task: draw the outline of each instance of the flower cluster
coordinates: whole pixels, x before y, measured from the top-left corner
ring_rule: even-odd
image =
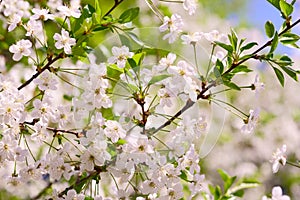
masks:
[[[245,43],[245,39],[239,40],[236,33],[232,30],[228,37],[217,30],[205,32],[185,32],[183,15],[170,14],[167,8],[162,13],[153,1],[145,1],[150,9],[129,8],[116,18],[113,12],[123,0],[115,1],[113,6],[105,12],[98,1],[90,3],[73,0],[69,1],[55,0],[36,2],[21,0],[1,0],[0,5],[2,29],[8,39],[0,48],[1,52],[5,52],[0,59],[0,176],[3,180],[0,184],[0,198],[3,190],[25,199],[92,199],[96,200],[111,199],[159,199],[211,199],[236,198],[255,184],[242,180],[235,182],[236,177],[229,176],[225,171],[218,170],[225,184],[222,191],[218,185],[206,179],[204,172],[209,171],[204,158],[216,144],[219,137],[216,124],[223,126],[220,116],[215,117],[215,105],[232,113],[245,123],[240,129],[250,137],[255,137],[255,129],[259,121],[259,115],[265,111],[260,106],[245,113],[229,100],[219,98],[222,93],[233,90],[243,93],[246,89],[255,91],[257,102],[265,86],[256,75],[254,83],[246,79],[238,83],[240,74],[247,74],[253,70],[243,63],[252,59],[278,64],[280,69],[272,66],[281,84],[285,84],[281,69],[295,79],[298,72],[289,67],[292,63],[289,57],[273,58],[273,51],[266,55],[260,55],[261,51],[286,32],[285,37],[299,38],[289,32],[292,26],[286,25],[286,30],[272,35],[273,39],[251,54],[247,52],[258,43]],[[168,32],[161,38],[171,43],[178,41],[178,50],[163,50],[143,42],[142,35],[132,32],[134,21],[140,11],[146,13],[150,10],[163,22],[159,27],[159,32]],[[280,166],[288,163],[285,144],[273,154],[271,161],[273,173],[277,173]],[[194,0],[183,0],[182,5],[189,15],[195,15],[198,3]],[[271,200],[290,200],[289,196],[283,194],[282,190],[279,186],[273,188]],[[202,63],[197,52],[200,45],[212,51]],[[117,32],[121,43],[116,44],[110,38],[107,46],[103,40]],[[213,161],[217,163],[227,159],[227,155]],[[184,56],[177,52],[188,50],[190,55]],[[282,16],[289,15],[288,10],[281,10]],[[222,142],[229,140],[225,135]],[[270,198],[260,195],[265,200]],[[271,50],[277,48],[272,44]],[[244,133],[238,136],[244,138]],[[96,47],[92,52],[91,46]],[[268,36],[272,33],[271,27]]]

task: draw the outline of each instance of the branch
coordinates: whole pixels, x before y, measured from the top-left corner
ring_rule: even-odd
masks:
[[[51,65],[58,60],[64,57],[65,54],[63,53],[61,53],[53,59],[51,59],[51,56],[48,60],[48,63],[40,70],[38,70],[36,74],[35,74],[29,79],[17,88],[19,89],[17,90],[20,90],[27,86],[28,85],[44,71],[47,70],[49,70]]]
[[[113,6],[103,17],[107,16],[120,4],[125,0],[122,0],[118,1],[120,0],[115,0],[115,2]]]
[[[273,40],[273,39],[270,40],[265,43],[265,44],[255,51],[253,52],[251,57],[246,58],[242,60],[237,63],[233,63],[230,68],[226,70],[223,74],[223,75],[228,73],[234,69],[238,66],[250,59],[253,58],[254,58],[258,55],[255,55],[264,49],[272,44]],[[293,27],[300,23],[300,19],[299,19],[291,25],[286,27],[283,31],[278,34],[278,36],[280,36],[292,29]]]
[[[50,131],[54,132],[54,134],[57,134],[58,132],[65,133],[73,134],[74,135],[78,138],[79,138],[83,137],[83,133],[79,132],[76,132],[67,130],[59,129],[49,127],[45,128]]]
[[[169,125],[182,114],[196,103],[189,99],[186,103],[184,107],[168,120],[163,124],[152,132],[151,131],[150,135],[153,135],[164,128]],[[207,96],[203,94],[211,88],[216,86],[216,82],[214,81],[206,87],[204,87],[202,91],[198,94],[197,99],[197,100],[202,99],[207,99]]]

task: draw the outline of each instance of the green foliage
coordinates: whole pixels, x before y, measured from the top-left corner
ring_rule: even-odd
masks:
[[[288,19],[292,13],[293,11],[293,3],[290,4],[284,0],[266,0],[270,3],[281,12],[282,16],[284,19]]]
[[[276,49],[278,45],[278,35],[277,31],[276,31],[271,44],[271,48],[270,49],[269,54],[273,54],[273,53]]]
[[[277,68],[276,67],[272,67],[275,72],[276,75],[281,85],[284,86],[284,76],[282,72]]]
[[[152,77],[148,84],[149,86],[161,81],[169,77],[170,77],[170,75],[162,74],[164,75],[160,75],[154,76]]]
[[[218,185],[214,186],[209,184],[209,188],[210,192],[214,195],[214,200],[232,200],[243,197],[245,189],[252,188],[259,186],[258,182],[254,181],[250,181],[242,179],[238,180],[236,176],[231,176],[221,169],[219,169],[218,172],[223,182],[222,188]]]
[[[275,32],[275,28],[272,22],[271,21],[267,21],[265,24],[265,29],[266,35],[270,38],[272,38],[273,37]]]
[[[286,46],[295,48],[299,48],[299,46],[295,43],[299,41],[300,37],[296,34],[288,32],[286,33],[285,33],[281,35],[280,34],[279,40],[282,44]]]
[[[125,11],[120,15],[119,20],[120,23],[125,23],[129,22],[133,20],[138,16],[139,12],[139,7],[135,7],[137,8],[131,8]]]

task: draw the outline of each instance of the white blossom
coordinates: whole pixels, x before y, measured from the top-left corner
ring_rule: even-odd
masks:
[[[250,110],[249,112],[249,116],[244,125],[243,126],[242,125],[241,132],[245,134],[249,134],[253,132],[258,122],[260,111],[259,107],[254,110]]]
[[[176,14],[173,14],[170,19],[168,16],[166,16],[164,17],[164,21],[162,25],[159,28],[160,32],[164,32],[168,30],[169,30],[169,34],[168,32],[165,36],[164,34],[163,40],[168,39],[169,43],[174,43],[179,33],[182,32],[183,25],[183,21],[180,15]]]
[[[189,12],[189,15],[193,15],[195,13],[197,6],[197,2],[194,0],[184,0],[183,3],[183,8]]]
[[[61,32],[61,34],[55,33],[53,37],[56,41],[55,46],[57,49],[61,49],[63,48],[65,53],[67,54],[71,54],[72,53],[71,48],[72,45],[73,47],[76,43],[76,39],[72,38],[69,36],[69,32],[64,29],[62,29]]]
[[[272,196],[271,198],[267,198],[265,195],[262,199],[263,200],[290,200],[290,197],[286,195],[283,194],[281,187],[277,186],[275,186],[274,188],[273,186],[272,192]]]
[[[14,53],[13,58],[13,60],[18,61],[24,56],[28,56],[32,53],[31,52],[32,43],[28,40],[23,39],[21,40],[9,47],[9,51],[12,53]]]
[[[287,148],[285,144],[280,148],[277,148],[276,152],[273,153],[273,156],[271,160],[270,161],[272,164],[272,169],[273,173],[277,173],[279,169],[280,164],[284,166],[286,163],[286,156],[287,158],[286,152]]]
[[[116,63],[119,68],[124,68],[127,60],[127,58],[133,58],[131,57],[135,54],[131,52],[130,52],[128,47],[127,46],[124,46],[120,47],[113,47],[112,50],[113,56],[108,59],[108,62],[112,64],[115,63]]]

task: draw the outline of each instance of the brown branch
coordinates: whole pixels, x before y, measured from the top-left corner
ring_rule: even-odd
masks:
[[[17,90],[20,90],[27,86],[28,85],[44,71],[47,70],[49,70],[51,65],[58,60],[62,58],[64,58],[65,54],[63,53],[61,53],[58,55],[53,59],[51,57],[48,59],[48,63],[40,70],[36,71],[38,72],[36,73],[29,79],[17,88],[19,89]]]
[[[120,0],[115,0],[115,2],[113,6],[111,8],[103,17],[107,16],[120,4],[125,0],[122,0],[118,1]]]
[[[75,135],[77,138],[80,138],[84,136],[83,133],[79,132],[71,131],[67,130],[59,129],[49,127],[45,128],[50,131],[54,132],[54,134],[57,134],[58,132],[63,133],[67,133]]]
[[[258,53],[264,49],[272,44],[273,40],[274,39],[272,39],[268,41],[262,46],[251,54],[253,55],[240,61],[236,63],[233,63],[230,68],[227,69],[223,74],[223,75],[228,73],[230,72],[238,66],[250,59],[253,58],[257,57],[257,53]],[[278,36],[280,36],[287,32],[297,25],[298,24],[300,23],[300,19],[299,19],[291,25],[286,27],[283,31],[278,34]]]
[[[153,135],[164,128],[169,125],[182,114],[196,103],[189,99],[186,103],[184,107],[181,109],[173,116],[163,124],[152,132],[150,132],[150,135]],[[216,86],[216,82],[212,82],[212,83],[208,85],[209,86],[203,88],[201,92],[198,94],[197,99],[197,100],[202,99],[207,99],[207,96],[205,95],[204,94],[211,88]]]

